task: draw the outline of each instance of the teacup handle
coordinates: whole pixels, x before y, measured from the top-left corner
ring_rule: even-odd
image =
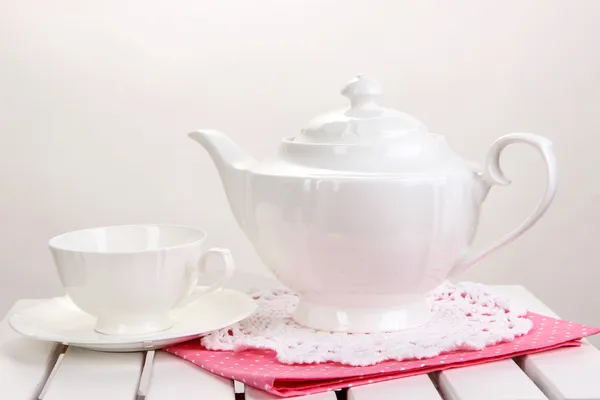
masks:
[[[212,248],[205,251],[204,252],[196,265],[189,266],[187,273],[191,275],[191,284],[183,298],[178,302],[177,307],[182,307],[210,293],[221,289],[229,279],[233,276],[235,269],[235,262],[230,250],[222,248]],[[217,280],[201,291],[197,290],[198,275],[206,273],[209,259],[211,255],[219,256],[224,261],[224,270],[222,275]]]

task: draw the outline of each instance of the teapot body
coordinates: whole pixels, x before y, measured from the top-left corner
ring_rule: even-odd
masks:
[[[457,167],[452,170],[418,176],[360,176],[324,175],[284,176],[249,172],[247,177],[246,210],[246,231],[261,259],[280,281],[300,295],[302,301],[339,311],[355,307],[378,309],[423,299],[425,293],[441,284],[448,276],[459,258],[467,252],[475,234],[481,202],[485,196],[486,186],[475,170]],[[329,320],[304,323],[324,329],[339,330],[329,325]],[[360,331],[368,327],[356,327]]]

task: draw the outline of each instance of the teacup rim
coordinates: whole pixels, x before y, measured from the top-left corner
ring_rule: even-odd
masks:
[[[204,241],[208,234],[202,229],[193,226],[178,224],[156,223],[133,223],[131,224],[121,224],[113,225],[95,226],[68,231],[51,237],[48,241],[48,245],[51,249],[68,252],[87,254],[125,255],[130,254],[138,254],[177,249],[196,245]],[[153,249],[128,250],[116,251],[108,251],[86,250],[75,249],[57,245],[56,243],[59,239],[68,235],[89,231],[100,229],[136,227],[151,227],[163,228],[180,228],[194,231],[199,234],[199,238],[190,242],[161,247]]]

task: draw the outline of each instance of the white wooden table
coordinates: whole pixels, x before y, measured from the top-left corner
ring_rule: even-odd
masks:
[[[162,351],[143,353],[102,353],[29,340],[13,332],[4,317],[0,325],[0,400],[234,400],[268,400],[276,397],[208,373],[183,360]],[[534,355],[485,364],[351,388],[347,390],[302,397],[308,400],[400,400],[404,399],[427,400],[482,400],[507,399],[524,400],[559,399],[583,400],[600,399],[600,351],[587,342],[580,347],[560,349]],[[525,305],[530,311],[553,316],[557,316],[528,291],[519,286],[500,286],[496,288]],[[256,286],[256,282],[245,276],[232,286]],[[13,305],[15,310],[35,304],[36,300],[22,300]]]

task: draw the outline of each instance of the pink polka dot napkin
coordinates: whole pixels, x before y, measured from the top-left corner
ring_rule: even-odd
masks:
[[[292,365],[283,364],[277,361],[274,352],[269,350],[221,351],[210,351],[202,347],[199,340],[193,340],[163,349],[214,374],[239,381],[281,397],[289,397],[310,394],[361,385],[403,377],[515,357],[567,346],[579,346],[582,338],[599,333],[600,329],[528,312],[527,317],[533,321],[533,329],[526,335],[517,338],[510,342],[487,347],[479,351],[456,351],[425,359],[416,359],[400,361],[386,361],[371,366],[355,367],[333,363]]]

